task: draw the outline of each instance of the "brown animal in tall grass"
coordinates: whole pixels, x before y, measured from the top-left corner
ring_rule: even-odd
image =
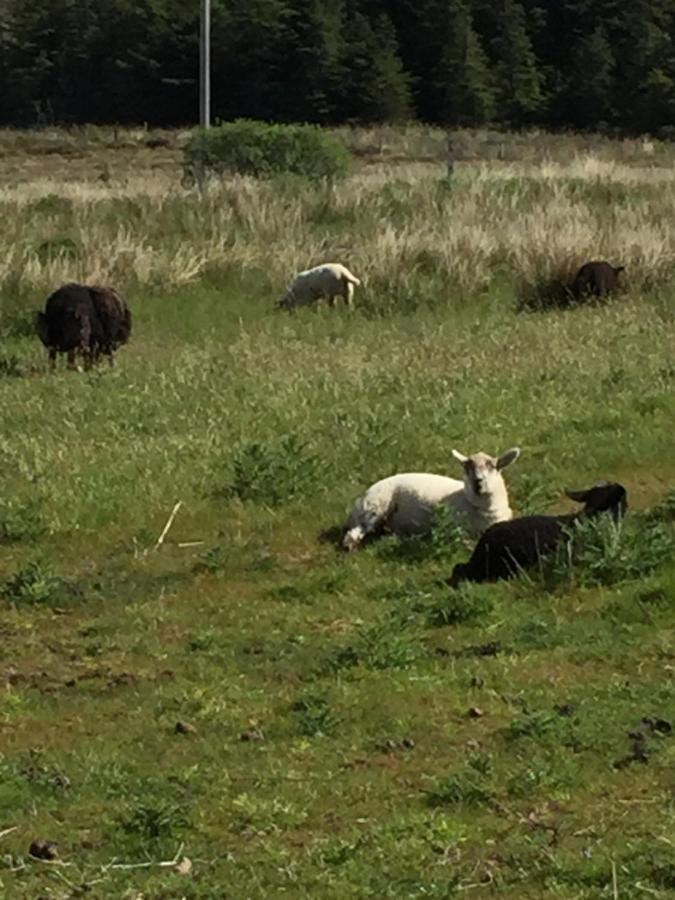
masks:
[[[576,299],[582,299],[589,296],[594,296],[602,298],[615,291],[618,285],[618,274],[625,270],[623,266],[615,267],[605,261],[590,261],[582,266],[577,273],[572,284],[572,293]]]

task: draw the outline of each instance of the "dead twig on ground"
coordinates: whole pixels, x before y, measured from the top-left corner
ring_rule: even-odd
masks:
[[[182,505],[182,501],[178,501],[174,506],[172,511],[156,543],[152,548],[153,552],[161,547],[171,527],[178,512]]]

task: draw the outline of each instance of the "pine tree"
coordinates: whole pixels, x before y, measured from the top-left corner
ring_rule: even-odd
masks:
[[[408,119],[411,115],[410,80],[401,63],[395,31],[391,22],[386,15],[379,16],[373,25],[359,11],[348,12],[349,26],[346,30],[342,61],[346,73],[342,101],[342,111],[345,118],[364,122],[399,121]]]
[[[666,125],[675,125],[675,12],[669,0],[622,0],[619,22],[622,34],[620,59],[621,67],[618,83],[617,107],[621,116],[636,131],[650,131]]]
[[[495,111],[495,95],[488,60],[473,26],[472,16],[466,0],[449,0],[447,12],[447,24],[445,45],[435,73],[435,83],[438,107],[434,119],[444,124],[459,125],[477,125],[490,121]]]
[[[305,121],[322,124],[335,121],[343,72],[341,61],[343,9],[339,0],[328,3],[317,0],[295,0],[287,25],[286,52],[288,67],[288,77],[286,83],[286,99],[284,109],[279,111],[279,116],[291,121]]]
[[[599,122],[609,122],[613,120],[613,76],[615,65],[614,55],[603,25],[599,24],[588,34],[580,37],[573,49],[569,92],[569,122],[587,129],[596,127]]]
[[[499,117],[505,122],[518,125],[533,121],[542,111],[544,105],[543,76],[533,50],[531,41],[528,34],[526,17],[522,4],[516,0],[504,0],[499,9],[500,15],[500,33],[495,42],[495,50],[498,61],[497,70],[499,89]]]
[[[287,87],[289,76],[287,61],[287,39],[291,8],[284,0],[227,0],[217,12],[212,33],[212,67],[213,113],[216,118],[229,119],[237,117],[255,118],[273,121],[279,117],[279,111],[285,109],[288,99]]]

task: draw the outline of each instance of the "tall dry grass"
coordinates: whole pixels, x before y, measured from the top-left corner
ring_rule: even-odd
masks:
[[[627,281],[635,291],[667,283],[675,270],[675,239],[671,225],[675,183],[670,171],[655,166],[638,166],[585,154],[563,162],[492,164],[482,162],[460,164],[451,182],[446,179],[442,163],[381,163],[358,167],[341,186],[322,190],[291,178],[267,183],[239,177],[210,183],[204,191],[182,189],[177,176],[163,171],[133,174],[111,180],[65,181],[48,178],[0,185],[0,213],[5,224],[0,239],[0,291],[7,302],[16,293],[38,294],[67,279],[110,281],[126,289],[159,288],[167,290],[235,268],[262,272],[261,291],[279,292],[294,271],[332,258],[346,261],[365,282],[361,300],[376,309],[400,304],[441,303],[462,299],[486,288],[497,274],[526,286],[568,273],[587,258],[606,258],[627,266]]]

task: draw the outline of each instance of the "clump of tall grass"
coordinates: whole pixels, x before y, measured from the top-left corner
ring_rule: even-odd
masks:
[[[544,569],[549,584],[553,586],[608,586],[645,577],[675,556],[675,536],[671,527],[658,519],[650,520],[642,516],[616,523],[608,515],[579,520],[570,530],[569,539],[565,545]]]
[[[539,298],[551,295],[579,263],[599,256],[627,266],[626,285],[632,290],[657,287],[672,275],[675,241],[669,224],[675,189],[654,167],[640,169],[586,156],[563,164],[528,162],[489,167],[474,162],[462,164],[448,183],[442,161],[357,168],[340,187],[317,190],[307,178],[261,180],[234,175],[203,190],[183,190],[163,172],[109,182],[71,183],[44,180],[0,186],[0,211],[6,224],[0,243],[0,295],[4,305],[13,302],[13,285],[35,296],[66,280],[113,282],[122,289],[174,288],[207,277],[217,278],[233,267],[266,272],[270,282],[283,287],[293,272],[331,258],[345,260],[365,281],[357,304],[372,311],[408,310],[456,304],[488,288],[498,272]]]
[[[236,498],[242,501],[256,502],[272,507],[293,499],[315,483],[319,460],[308,448],[307,443],[302,441],[295,434],[290,434],[270,443],[254,442],[241,447],[234,456],[231,477],[222,485],[213,489],[215,495]]]

